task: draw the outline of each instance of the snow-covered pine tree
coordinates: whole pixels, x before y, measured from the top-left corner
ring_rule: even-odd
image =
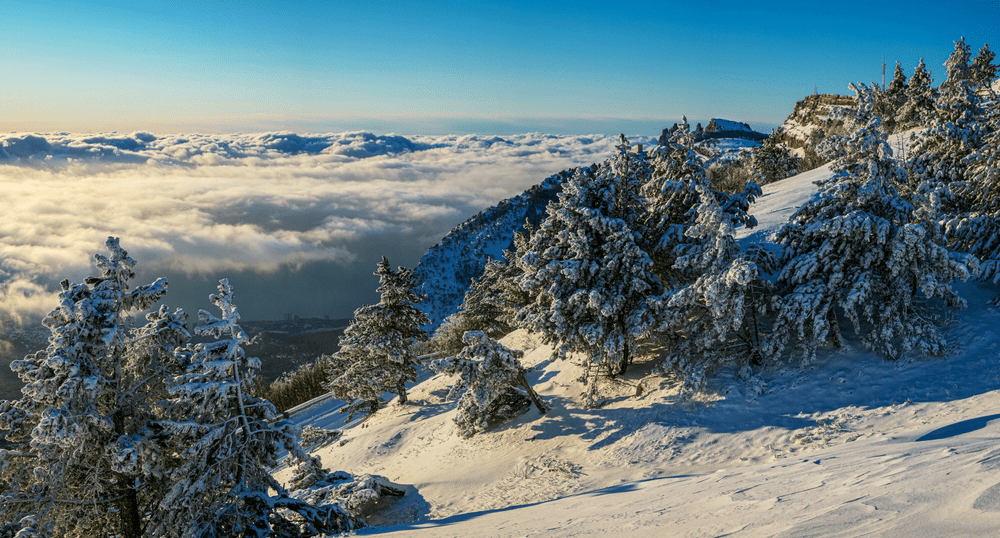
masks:
[[[929,125],[936,115],[936,103],[938,92],[932,85],[933,81],[922,58],[908,82],[906,94],[906,101],[900,110],[896,118],[896,129],[898,130]]]
[[[260,365],[259,359],[246,356],[242,348],[248,339],[238,323],[240,316],[233,302],[233,289],[224,278],[210,299],[221,311],[219,318],[202,309],[195,333],[216,340],[198,344],[190,351],[179,352],[188,364],[186,372],[171,379],[164,414],[168,418],[157,423],[157,428],[176,464],[169,472],[170,488],[153,514],[146,533],[155,536],[206,536],[259,537],[272,535],[275,524],[287,536],[310,536],[351,529],[359,525],[342,510],[313,506],[292,496],[270,473],[279,462],[279,451],[284,450],[299,461],[308,462],[309,458],[300,446],[297,431],[289,422],[278,420],[274,405],[249,393],[254,374]],[[289,534],[291,529],[298,529],[300,534]]]
[[[946,79],[941,84],[938,90],[940,94],[936,104],[938,116],[942,122],[955,122],[967,114],[977,117],[982,112],[980,105],[981,99],[978,95],[974,79],[974,73],[970,65],[971,57],[970,47],[965,43],[964,37],[955,42],[955,49],[944,64],[946,71]]]
[[[955,42],[955,49],[945,63],[949,78],[940,86],[941,94],[937,103],[938,117],[920,136],[910,149],[911,157],[907,163],[910,173],[910,184],[926,201],[927,208],[941,220],[950,220],[959,214],[981,209],[970,204],[969,199],[977,185],[966,181],[968,170],[983,158],[980,149],[995,125],[986,118],[996,108],[980,93],[975,80],[975,71],[969,64],[970,50],[963,40]]]
[[[693,241],[678,246],[676,266],[681,270],[698,276],[695,281],[672,289],[651,301],[660,313],[656,330],[667,345],[668,351],[660,368],[680,376],[688,390],[697,390],[703,385],[707,371],[726,364],[761,365],[764,361],[761,323],[771,312],[772,284],[762,276],[774,269],[774,255],[758,248],[742,254],[735,240],[732,221],[724,211],[713,191],[699,185],[700,201],[695,222],[684,234]]]
[[[958,155],[965,181],[951,185],[956,194],[952,202],[940,217],[945,220],[945,233],[952,248],[975,255],[983,261],[980,276],[983,280],[991,280],[996,284],[1000,283],[1000,108],[993,99],[985,104],[986,115],[971,127],[965,138],[976,145]]]
[[[794,154],[780,141],[780,127],[779,130],[763,141],[760,147],[752,149],[749,165],[751,171],[754,175],[754,181],[759,185],[770,183],[797,174],[801,165],[801,159]]]
[[[326,360],[330,378],[327,386],[335,397],[348,403],[342,410],[351,416],[360,410],[372,415],[384,402],[383,393],[396,392],[400,405],[407,402],[405,383],[416,380],[416,358],[409,349],[414,342],[427,340],[427,334],[420,328],[429,322],[427,315],[414,306],[421,298],[414,290],[413,271],[402,267],[394,271],[383,256],[375,273],[380,279],[380,285],[377,289],[381,296],[380,302],[374,305],[366,305],[356,310],[353,320],[340,339],[340,350]]]
[[[710,186],[703,163],[694,149],[694,143],[685,117],[682,125],[670,131],[670,135],[654,151],[651,176],[642,187],[642,194],[647,202],[646,223],[644,233],[647,238],[642,243],[654,261],[654,271],[663,287],[668,289],[694,280],[698,276],[675,268],[676,247],[689,240],[684,232],[693,224],[695,216],[694,209],[700,201],[699,186]],[[757,184],[750,182],[743,189],[742,193],[730,194],[720,191],[714,191],[724,211],[735,225],[756,226],[756,221],[748,212],[749,205],[760,189]]]
[[[989,49],[989,44],[984,44],[972,62],[971,68],[972,72],[972,79],[979,95],[987,99],[991,98],[996,99],[996,94],[992,87],[992,83],[996,80],[998,67],[994,62],[996,56],[994,52]]]
[[[549,204],[546,218],[532,235],[518,265],[524,272],[519,280],[521,288],[529,293],[531,301],[516,314],[519,326],[540,334],[545,342],[556,345],[558,354],[564,358],[568,352],[580,352],[586,356],[584,365],[588,372],[613,376],[623,372],[635,351],[637,341],[648,333],[654,319],[646,297],[660,292],[659,280],[652,270],[652,261],[643,246],[644,239],[639,229],[644,218],[645,202],[639,191],[645,154],[632,152],[623,136],[615,156],[595,169],[583,168],[566,181],[557,201]],[[594,395],[594,383],[589,395]]]
[[[460,435],[467,438],[488,428],[491,422],[512,418],[516,405],[525,399],[517,392],[516,387],[523,387],[538,410],[544,414],[546,409],[524,376],[525,370],[519,360],[523,353],[518,350],[512,350],[501,344],[481,331],[468,331],[462,339],[466,345],[458,355],[431,362],[430,368],[436,372],[448,375],[458,375],[460,379],[452,386],[447,399],[459,398],[455,420]]]
[[[992,129],[992,125],[984,120],[979,112],[986,110],[978,106],[975,111],[967,109],[950,121],[936,120],[915,139],[908,152],[910,156],[906,163],[909,173],[909,189],[919,193],[928,209],[940,219],[949,219],[960,213],[971,211],[976,208],[970,199],[977,197],[973,192],[979,188],[976,182],[970,183],[967,177],[969,169],[983,158],[981,150]]]
[[[482,274],[478,279],[474,279],[458,311],[445,320],[435,333],[432,341],[434,350],[451,352],[462,348],[465,331],[479,330],[494,338],[499,338],[511,332],[516,326],[515,316],[518,310],[528,302],[528,296],[519,286],[517,281],[522,272],[517,263],[519,252],[523,253],[534,227],[526,220],[524,230],[514,233],[513,249],[503,250],[504,260],[490,260],[486,263]]]
[[[874,109],[873,114],[883,118],[883,124],[887,133],[891,134],[896,132],[897,121],[897,117],[907,100],[907,80],[900,62],[897,61],[894,72],[893,77],[885,91],[878,92]]]
[[[153,425],[162,413],[158,403],[166,396],[164,379],[183,368],[172,352],[188,340],[183,311],[170,312],[164,307],[147,315],[147,325],[135,329],[130,314],[149,308],[168,291],[165,279],[130,290],[135,262],[114,238],[107,238],[108,255],[94,256],[100,275],[87,278],[82,285],[63,280],[59,306],[42,321],[51,332],[47,348],[10,365],[25,383],[20,400],[0,402],[0,429],[8,429],[7,439],[14,449],[0,451],[0,522],[9,529],[23,519],[38,533],[54,536],[88,536],[113,534],[126,537],[141,536],[148,514],[156,510],[163,495],[168,456],[163,451]]]
[[[770,350],[777,354],[793,334],[797,336],[808,360],[828,340],[839,346],[840,330],[836,312],[838,307],[848,319],[866,347],[893,359],[912,351],[938,355],[946,349],[946,341],[930,317],[924,315],[920,297],[942,299],[949,305],[960,307],[965,303],[949,286],[956,279],[966,279],[977,271],[976,258],[954,254],[944,247],[936,225],[898,193],[898,186],[906,183],[906,170],[894,160],[879,118],[874,118],[847,140],[846,155],[834,165],[835,175],[821,184],[818,196],[798,210],[776,236],[783,249],[784,266],[776,281],[782,292]]]

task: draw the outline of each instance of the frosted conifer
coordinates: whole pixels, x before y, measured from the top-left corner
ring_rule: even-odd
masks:
[[[163,494],[164,470],[168,456],[163,453],[154,425],[161,413],[158,402],[166,396],[164,379],[183,368],[172,352],[188,340],[183,311],[170,312],[164,307],[147,315],[148,324],[136,329],[130,315],[149,308],[168,291],[165,279],[130,290],[135,262],[114,238],[107,238],[108,255],[94,256],[100,275],[87,278],[82,285],[63,280],[59,306],[42,321],[51,332],[47,348],[10,365],[25,383],[20,400],[0,402],[0,429],[5,429],[13,450],[0,451],[0,524],[17,525],[19,520],[37,535],[78,536],[113,533],[131,538],[142,535],[146,515],[157,508]]]
[[[922,58],[909,80],[906,95],[906,101],[898,113],[896,120],[897,130],[914,127],[926,126],[932,121],[936,114],[935,104],[937,100],[938,92],[932,85],[933,81]]]
[[[517,321],[521,327],[540,334],[545,342],[556,345],[561,357],[572,351],[585,354],[586,369],[613,376],[625,370],[634,353],[637,341],[649,332],[653,319],[646,297],[659,292],[659,282],[652,270],[652,261],[643,247],[644,237],[634,227],[643,217],[645,204],[639,190],[643,166],[630,160],[644,160],[644,155],[633,153],[623,138],[616,157],[593,170],[584,168],[566,181],[557,201],[549,204],[546,218],[532,235],[518,265],[525,271],[519,280],[521,288],[529,293],[531,302],[518,312]]]
[[[977,115],[981,114],[980,103],[981,99],[977,94],[974,77],[974,72],[970,65],[971,55],[970,47],[965,43],[964,38],[955,42],[955,49],[944,64],[946,71],[946,78],[939,88],[940,96],[936,103],[938,115],[943,122],[955,122],[967,114]]]
[[[982,260],[981,279],[1000,283],[1000,109],[995,104],[987,108],[990,115],[973,126],[979,144],[963,153],[961,163],[965,181],[952,186],[957,193],[955,201],[941,217],[946,221],[945,230],[951,246],[957,250],[973,254]]]
[[[777,352],[792,334],[797,336],[808,357],[828,340],[839,346],[840,332],[836,311],[842,311],[867,347],[893,359],[913,350],[928,354],[943,353],[946,342],[930,318],[922,315],[921,297],[942,299],[948,304],[959,307],[965,304],[949,285],[956,278],[965,279],[977,271],[977,261],[972,257],[956,255],[943,246],[935,224],[898,193],[898,186],[906,183],[906,170],[893,160],[880,120],[876,117],[847,141],[847,156],[836,163],[833,177],[821,183],[819,195],[797,211],[776,238],[784,248],[784,267],[778,277],[778,286],[784,291],[776,321],[772,352]]]
[[[699,187],[706,187],[710,185],[703,162],[694,150],[693,139],[685,122],[655,149],[652,165],[653,170],[650,179],[642,186],[642,193],[647,202],[647,218],[644,233],[648,238],[644,243],[654,262],[654,271],[663,286],[668,289],[694,280],[697,276],[679,270],[675,267],[676,247],[689,240],[684,232],[694,223],[695,215],[694,209],[700,201]],[[748,212],[749,205],[760,188],[757,184],[750,182],[745,187],[743,192],[731,195],[720,191],[713,191],[723,209],[734,225],[756,226],[756,221]]]
[[[994,52],[990,50],[988,44],[984,44],[972,62],[971,68],[972,72],[971,77],[978,92],[981,96],[995,99],[996,96],[991,84],[996,80],[998,67],[994,62],[996,56]]]
[[[436,372],[448,375],[458,375],[460,379],[452,386],[447,399],[459,398],[455,422],[462,437],[469,437],[488,428],[492,421],[510,418],[516,409],[511,408],[525,398],[516,391],[516,387],[524,387],[540,412],[545,413],[546,409],[524,377],[525,370],[519,362],[522,352],[510,349],[480,331],[468,331],[464,336],[465,348],[455,356],[431,362],[430,368]]]
[[[725,364],[760,365],[764,361],[760,323],[770,312],[771,285],[762,275],[773,270],[774,258],[767,251],[754,250],[743,254],[735,240],[732,222],[710,189],[699,185],[700,197],[696,221],[685,233],[693,242],[678,246],[677,268],[699,276],[692,282],[667,291],[652,302],[660,313],[657,332],[666,343],[668,350],[661,367],[680,376],[691,390],[700,388],[708,370]]]
[[[396,392],[402,405],[407,401],[405,383],[415,381],[417,359],[409,349],[414,342],[427,340],[427,334],[420,328],[429,322],[427,315],[414,306],[421,298],[414,290],[413,271],[402,267],[394,271],[383,256],[375,273],[381,279],[377,291],[382,295],[379,304],[363,306],[355,311],[354,318],[340,339],[340,350],[328,359],[329,381],[327,385],[335,397],[348,403],[343,410],[351,416],[360,410],[372,415],[384,402],[383,393]]]
[[[897,121],[897,117],[906,102],[908,85],[901,64],[897,60],[894,72],[893,77],[888,86],[884,91],[877,92],[875,106],[873,114],[882,117],[885,130],[890,134],[896,131]]]
[[[764,140],[761,146],[753,149],[749,163],[750,170],[754,175],[755,182],[759,185],[765,184],[789,177],[798,173],[801,166],[801,159],[792,153],[785,145],[780,142],[781,136],[779,131]]]
[[[279,462],[279,451],[283,449],[301,461],[309,460],[299,445],[297,430],[288,422],[278,420],[272,403],[251,395],[250,389],[255,372],[260,366],[259,359],[245,356],[242,346],[249,340],[239,325],[239,313],[232,301],[233,289],[224,278],[211,300],[221,311],[219,318],[204,310],[199,312],[200,325],[195,328],[196,334],[215,339],[195,346],[189,357],[186,372],[171,378],[164,414],[170,418],[159,422],[157,426],[177,461],[169,474],[171,486],[154,513],[148,533],[158,536],[270,536],[278,527],[287,536],[310,536],[337,530],[348,530],[358,524],[341,511],[326,509],[289,496],[288,491],[272,477],[271,471]],[[289,534],[293,528],[302,532]]]

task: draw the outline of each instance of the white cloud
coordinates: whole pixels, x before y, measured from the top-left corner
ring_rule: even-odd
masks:
[[[5,186],[0,195],[0,310],[33,314],[54,307],[51,294],[62,277],[77,280],[92,272],[91,260],[109,235],[117,236],[141,265],[198,278],[220,278],[234,271],[288,275],[313,262],[335,263],[369,279],[378,255],[394,253],[369,251],[394,244],[424,250],[469,216],[525,189],[560,170],[602,160],[612,153],[617,138],[600,135],[583,137],[528,134],[502,137],[374,135],[368,132],[301,135],[290,133],[156,136],[141,132],[129,134],[14,133],[0,136],[0,176]],[[330,306],[335,313],[353,309],[355,305]],[[289,285],[283,293],[313,293]],[[256,312],[257,316],[278,316],[283,312]]]

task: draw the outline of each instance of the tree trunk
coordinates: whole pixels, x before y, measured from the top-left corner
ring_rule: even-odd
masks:
[[[624,375],[628,366],[631,362],[631,355],[629,345],[626,343],[623,350],[623,356],[618,375]]]
[[[828,334],[828,342],[832,344],[836,348],[840,348],[842,344],[838,319],[833,305],[831,305],[828,311],[828,322],[830,328]]]
[[[397,392],[399,399],[398,404],[402,405],[407,403],[407,396],[405,386],[405,381],[401,380],[397,382]]]
[[[547,410],[543,403],[528,382],[525,377],[523,372],[521,372],[518,377],[519,381],[526,390],[529,396],[538,410],[539,410],[541,414],[545,414]]]
[[[142,534],[142,523],[139,510],[138,495],[135,484],[135,478],[122,473],[112,472],[116,485],[116,490],[121,499],[117,502],[123,538],[140,538]],[[124,435],[124,415],[120,409],[111,416],[117,435]]]

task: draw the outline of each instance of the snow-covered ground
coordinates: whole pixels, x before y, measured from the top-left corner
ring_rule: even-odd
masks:
[[[997,293],[993,285],[966,283],[958,286],[970,308],[952,314],[946,329],[955,347],[948,358],[924,358],[894,362],[875,357],[850,338],[840,350],[823,349],[815,363],[803,366],[792,359],[784,368],[759,371],[747,381],[728,371],[717,372],[709,391],[694,401],[680,401],[673,381],[652,374],[652,349],[646,349],[621,382],[602,384],[603,407],[585,410],[581,402],[580,369],[571,361],[552,361],[551,349],[520,330],[504,338],[505,345],[525,351],[523,363],[534,368],[527,377],[551,409],[544,416],[532,408],[516,420],[469,439],[458,438],[452,421],[455,403],[444,400],[450,379],[428,374],[409,393],[410,405],[390,405],[366,421],[345,425],[334,401],[319,401],[292,414],[299,423],[344,428],[342,442],[317,450],[326,466],[355,473],[374,473],[417,488],[406,498],[384,508],[374,527],[356,534],[388,533],[394,536],[568,536],[591,535],[681,536],[983,536],[1000,534],[1000,338],[996,333],[1000,314],[987,303]],[[830,173],[826,167],[766,186],[753,211],[761,226],[741,232],[743,243],[765,243],[790,214],[816,191],[812,182]]]

